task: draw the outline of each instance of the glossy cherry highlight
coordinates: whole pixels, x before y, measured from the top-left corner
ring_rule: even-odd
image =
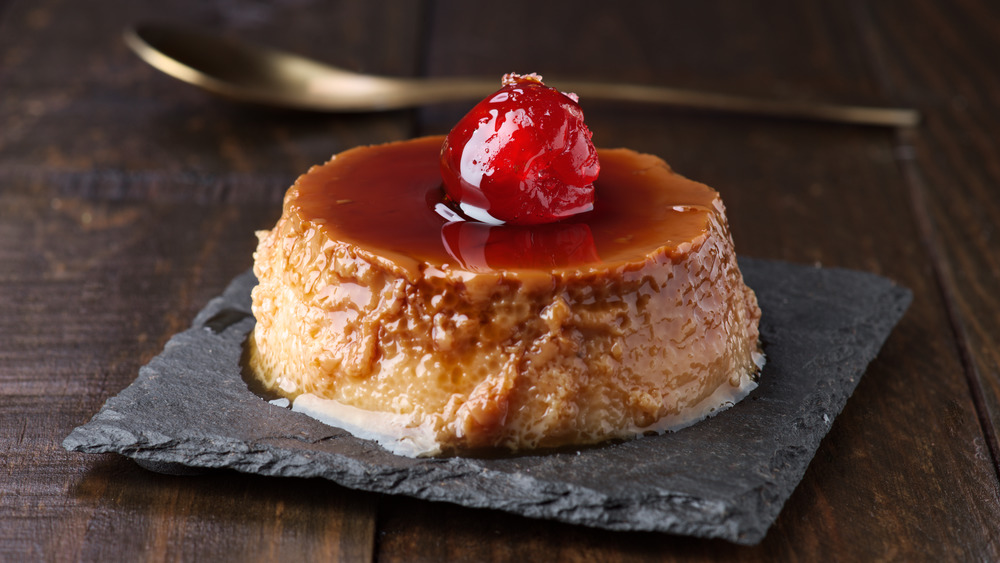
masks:
[[[552,222],[592,209],[594,198],[593,182],[597,179],[600,167],[597,152],[591,141],[592,134],[585,125],[582,111],[574,95],[562,93],[543,84],[539,75],[505,75],[501,89],[478,104],[453,128],[442,145],[440,165],[446,192],[468,217],[485,222],[527,225]]]

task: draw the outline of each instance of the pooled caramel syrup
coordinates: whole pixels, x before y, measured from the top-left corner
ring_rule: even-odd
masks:
[[[389,258],[404,258],[442,268],[455,267],[473,271],[577,268],[591,265],[605,267],[643,260],[660,248],[669,253],[704,234],[717,192],[673,173],[660,159],[625,149],[600,149],[601,174],[595,185],[595,209],[555,223],[529,227],[487,225],[463,220],[445,205],[438,158],[443,137],[437,136],[346,151],[322,166],[315,167],[296,182],[297,195],[290,204],[298,207],[301,218],[321,224],[331,239],[348,242]]]

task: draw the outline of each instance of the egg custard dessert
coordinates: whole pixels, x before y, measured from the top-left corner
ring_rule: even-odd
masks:
[[[758,343],[759,310],[754,293],[742,281],[721,198],[713,189],[680,176],[659,158],[625,149],[595,150],[575,98],[544,86],[536,75],[507,75],[502,89],[478,105],[447,135],[347,150],[300,177],[286,194],[282,216],[273,229],[260,232],[254,267],[259,283],[252,294],[256,327],[248,339],[250,371],[267,389],[291,399],[293,407],[404,455],[460,454],[482,448],[516,450],[586,444],[683,427],[739,400],[753,388],[763,360]]]

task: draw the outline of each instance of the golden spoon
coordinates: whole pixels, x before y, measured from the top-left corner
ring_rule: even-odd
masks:
[[[273,106],[332,112],[362,112],[398,109],[442,102],[479,99],[499,89],[499,80],[448,78],[390,78],[351,72],[294,55],[200,32],[168,26],[143,24],[127,29],[124,37],[127,45],[149,64],[171,76],[231,99]],[[664,87],[610,83],[553,81],[551,85],[563,91],[575,92],[586,100],[598,99],[658,104],[722,112],[881,126],[915,126],[919,121],[919,114],[912,109],[868,107],[771,100]]]

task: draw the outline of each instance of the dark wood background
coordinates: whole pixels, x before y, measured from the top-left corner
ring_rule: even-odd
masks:
[[[309,1],[182,0],[149,4],[113,0],[0,0],[0,560],[184,560],[247,559],[631,561],[721,559],[771,560],[1000,560],[1000,442],[1000,153],[1000,4],[991,0],[611,2]],[[468,107],[462,104],[370,115],[321,115],[241,107],[211,97],[154,71],[125,48],[120,35],[125,26],[140,19],[180,22],[295,51],[355,70],[405,76],[485,75],[537,71],[543,75],[670,85],[799,100],[905,105],[922,110],[923,124],[906,130],[809,123],[582,101],[598,146],[625,146],[662,155],[681,173],[716,186],[726,200],[739,253],[746,255],[867,270],[895,279],[915,292],[915,301],[826,437],[808,471],[763,543],[754,547],[656,534],[613,533],[416,500],[356,492],[319,480],[274,479],[231,473],[175,478],[146,472],[125,458],[67,453],[59,442],[137,375],[137,370],[214,295],[251,264],[255,230],[274,224],[285,188],[311,165],[349,147],[447,131]]]

